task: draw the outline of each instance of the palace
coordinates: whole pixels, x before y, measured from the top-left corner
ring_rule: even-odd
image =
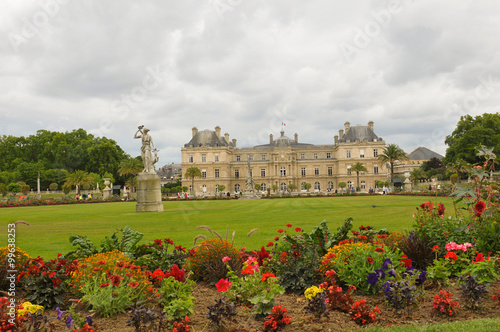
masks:
[[[387,181],[387,167],[376,158],[384,150],[386,143],[374,133],[374,123],[370,121],[367,125],[351,125],[347,121],[331,144],[317,145],[299,142],[297,132],[292,139],[286,136],[283,129],[277,139],[270,133],[268,144],[246,147],[237,147],[236,139],[230,140],[227,133],[221,136],[221,129],[218,125],[214,130],[206,130],[198,131],[197,127],[192,128],[192,139],[181,148],[183,172],[193,165],[201,170],[202,178],[194,178],[194,189],[197,193],[216,194],[218,185],[224,185],[228,192],[239,192],[244,190],[245,180],[250,172],[255,183],[261,185],[262,191],[270,191],[274,186],[279,190],[284,191],[292,184],[301,189],[309,182],[313,191],[336,191],[340,182],[346,182],[348,190],[357,186],[357,173],[350,170],[351,166],[358,162],[362,163],[368,171],[359,173],[359,185],[361,192],[366,192],[371,188],[375,188],[375,181]],[[191,189],[192,180],[183,178],[181,183]]]

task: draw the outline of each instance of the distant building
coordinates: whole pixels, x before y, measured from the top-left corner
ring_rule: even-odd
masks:
[[[174,182],[176,182],[179,177],[182,173],[182,171],[181,164],[177,164],[173,163],[171,164],[167,164],[157,170],[157,173],[160,177],[160,181],[162,186],[167,183]]]
[[[182,170],[196,165],[201,171],[203,177],[193,179],[196,193],[216,193],[218,185],[225,185],[225,191],[238,192],[244,190],[245,179],[250,170],[255,184],[260,184],[263,191],[269,191],[273,185],[283,192],[293,183],[299,190],[307,183],[311,183],[311,191],[336,191],[340,182],[346,182],[348,189],[356,187],[356,173],[349,170],[356,161],[362,163],[369,171],[360,175],[360,190],[365,192],[374,187],[377,180],[387,181],[387,168],[378,161],[377,156],[385,149],[385,142],[375,134],[373,121],[366,125],[351,125],[347,121],[331,144],[317,145],[299,142],[298,136],[296,132],[293,139],[286,136],[283,129],[277,139],[270,133],[269,143],[250,147],[237,147],[237,139],[230,140],[228,133],[221,135],[221,129],[218,125],[214,131],[210,130],[199,131],[195,126],[192,130],[192,139],[181,148],[182,158]],[[183,185],[191,189],[191,179],[183,179]],[[251,163],[248,171],[248,159]]]
[[[433,158],[437,158],[437,159],[441,160],[445,157],[425,147],[418,147],[407,156],[409,160],[405,161],[401,161],[395,164],[395,182],[401,181],[403,176],[408,177],[411,172],[415,169],[421,167],[424,162],[428,161]]]

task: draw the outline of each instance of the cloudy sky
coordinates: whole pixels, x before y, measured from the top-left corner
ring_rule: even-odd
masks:
[[[36,1],[2,0],[0,16],[0,135],[28,136],[40,129],[62,132],[82,128],[96,135],[114,139],[131,156],[139,155],[140,142],[132,138],[139,124],[148,127],[160,153],[160,164],[180,161],[180,148],[191,139],[191,128],[212,129],[218,125],[243,147],[267,143],[270,132],[277,136],[284,121],[287,137],[298,133],[300,142],[329,145],[347,120],[353,125],[374,121],[376,133],[388,143],[397,143],[408,153],[421,145],[443,154],[446,150],[444,140],[455,128],[460,116],[500,112],[500,2],[463,0],[338,1],[326,0],[179,0],[135,1],[87,0],[48,0]]]

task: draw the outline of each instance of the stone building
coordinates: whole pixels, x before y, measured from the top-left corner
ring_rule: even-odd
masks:
[[[374,133],[374,123],[370,122],[366,125],[351,125],[346,121],[344,129],[340,130],[331,144],[317,145],[299,142],[298,134],[295,132],[293,139],[286,136],[283,129],[278,137],[269,136],[269,143],[250,147],[237,147],[237,139],[229,139],[229,133],[221,135],[221,129],[218,125],[214,130],[199,131],[195,126],[192,130],[192,139],[181,148],[183,172],[194,165],[202,171],[202,177],[194,180],[194,188],[197,193],[213,194],[217,192],[217,185],[225,185],[225,191],[238,192],[243,190],[248,171],[247,161],[250,160],[250,171],[256,184],[260,184],[263,191],[269,191],[274,184],[281,191],[286,190],[291,183],[299,189],[309,182],[313,191],[337,191],[339,182],[346,182],[349,189],[356,187],[356,173],[349,170],[355,162],[361,162],[369,171],[360,174],[360,190],[365,192],[374,187],[377,180],[387,181],[387,165],[379,163],[377,156],[385,147],[385,142]],[[191,179],[183,178],[183,186],[191,187]]]

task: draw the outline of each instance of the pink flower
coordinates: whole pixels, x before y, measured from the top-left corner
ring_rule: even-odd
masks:
[[[217,292],[225,292],[231,288],[232,284],[233,283],[229,281],[228,278],[224,279],[221,278],[215,285],[217,288]]]
[[[229,261],[232,259],[227,256],[226,256],[222,258],[222,261],[225,262]]]
[[[486,211],[486,205],[484,201],[478,201],[475,206],[474,209],[476,213],[476,217],[480,217],[484,211],[485,209]]]

